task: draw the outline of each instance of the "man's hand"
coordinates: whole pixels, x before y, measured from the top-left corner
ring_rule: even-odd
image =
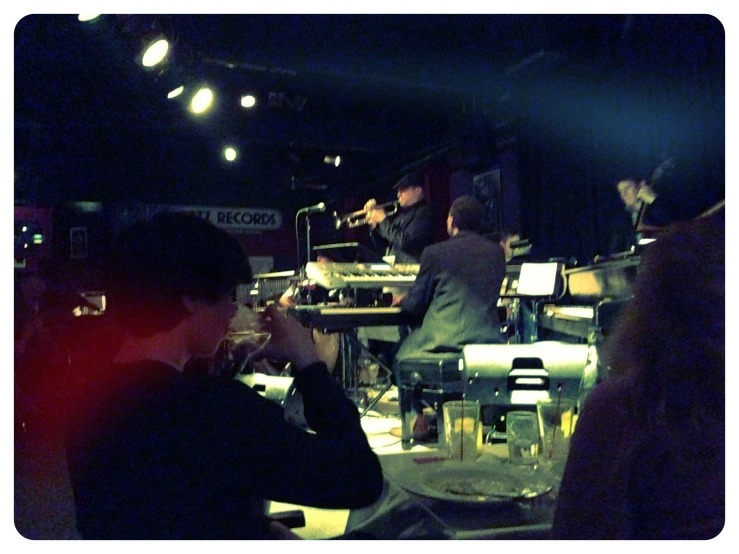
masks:
[[[272,335],[270,340],[264,348],[264,354],[268,357],[276,359],[284,359],[292,363],[293,367],[298,370],[321,360],[313,342],[310,331],[299,322],[296,318],[284,315],[274,303],[265,309],[260,315],[263,329]]]
[[[367,223],[374,227],[378,224],[382,222],[387,216],[385,211],[381,208],[375,208],[368,212],[366,219]]]
[[[649,204],[653,203],[657,196],[656,192],[645,182],[643,180],[640,184],[639,189],[637,193],[637,198]]]
[[[400,305],[401,301],[405,298],[405,294],[393,294],[391,303],[391,307],[395,307]]]
[[[367,212],[365,218],[366,223],[370,225],[374,230],[375,226],[384,220],[386,216],[384,209],[377,207],[377,203],[375,199],[370,199],[365,203],[364,210]]]

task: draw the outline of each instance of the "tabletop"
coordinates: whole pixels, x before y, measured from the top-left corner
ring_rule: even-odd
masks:
[[[418,539],[547,538],[551,525],[558,486],[564,464],[541,463],[536,468],[512,467],[508,461],[507,448],[504,444],[484,444],[482,454],[476,462],[448,462],[444,450],[411,451],[380,456],[385,482],[382,497],[374,504],[364,509],[351,511],[348,518],[345,537],[383,539]],[[529,498],[496,500],[462,497],[458,500],[445,493],[429,493],[417,484],[420,476],[445,473],[446,468],[454,472],[458,466],[460,473],[481,470],[483,475],[509,475],[520,471],[527,475],[527,471],[536,472],[536,479],[543,478],[545,483],[551,483],[551,487],[539,487]]]

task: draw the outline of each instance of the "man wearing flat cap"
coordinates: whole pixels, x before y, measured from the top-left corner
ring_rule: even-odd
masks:
[[[365,204],[365,209],[368,213],[367,218],[373,232],[388,243],[386,256],[394,256],[394,263],[419,263],[421,254],[424,248],[433,242],[434,234],[433,212],[428,202],[425,198],[423,184],[420,177],[417,173],[412,173],[403,177],[394,185],[393,190],[397,191],[398,209],[395,214],[390,215],[372,199]]]

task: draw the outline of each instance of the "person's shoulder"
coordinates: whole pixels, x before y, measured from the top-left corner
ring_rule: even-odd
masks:
[[[423,214],[430,214],[433,212],[433,208],[431,204],[427,200],[423,199],[418,202],[411,207],[414,208],[414,213]]]
[[[438,254],[438,253],[446,251],[450,246],[450,239],[445,240],[433,243],[425,247],[421,255],[421,262],[425,258],[432,257]]]
[[[635,390],[634,386],[631,380],[624,377],[610,378],[597,385],[589,394],[582,409],[583,413],[588,413],[590,418],[595,417],[593,414],[597,414],[597,419],[603,421],[608,420],[612,417],[618,416],[630,412]]]
[[[477,232],[473,231],[462,231],[454,238],[458,241],[458,245],[463,242],[470,245],[474,245],[479,248],[503,252],[503,248],[499,244]]]

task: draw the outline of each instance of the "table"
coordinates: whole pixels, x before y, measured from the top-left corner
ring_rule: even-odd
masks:
[[[534,499],[499,503],[468,503],[434,499],[410,492],[403,487],[399,478],[413,467],[428,467],[427,464],[441,463],[445,458],[443,450],[438,450],[384,455],[380,457],[386,483],[381,498],[372,506],[350,512],[344,537],[348,538],[399,539],[510,539],[514,538],[539,539],[548,538],[556,499],[557,487],[549,493]],[[502,459],[507,458],[506,444],[488,444],[483,446],[483,454],[475,464],[501,463]],[[555,476],[560,477],[564,463],[549,466]]]

